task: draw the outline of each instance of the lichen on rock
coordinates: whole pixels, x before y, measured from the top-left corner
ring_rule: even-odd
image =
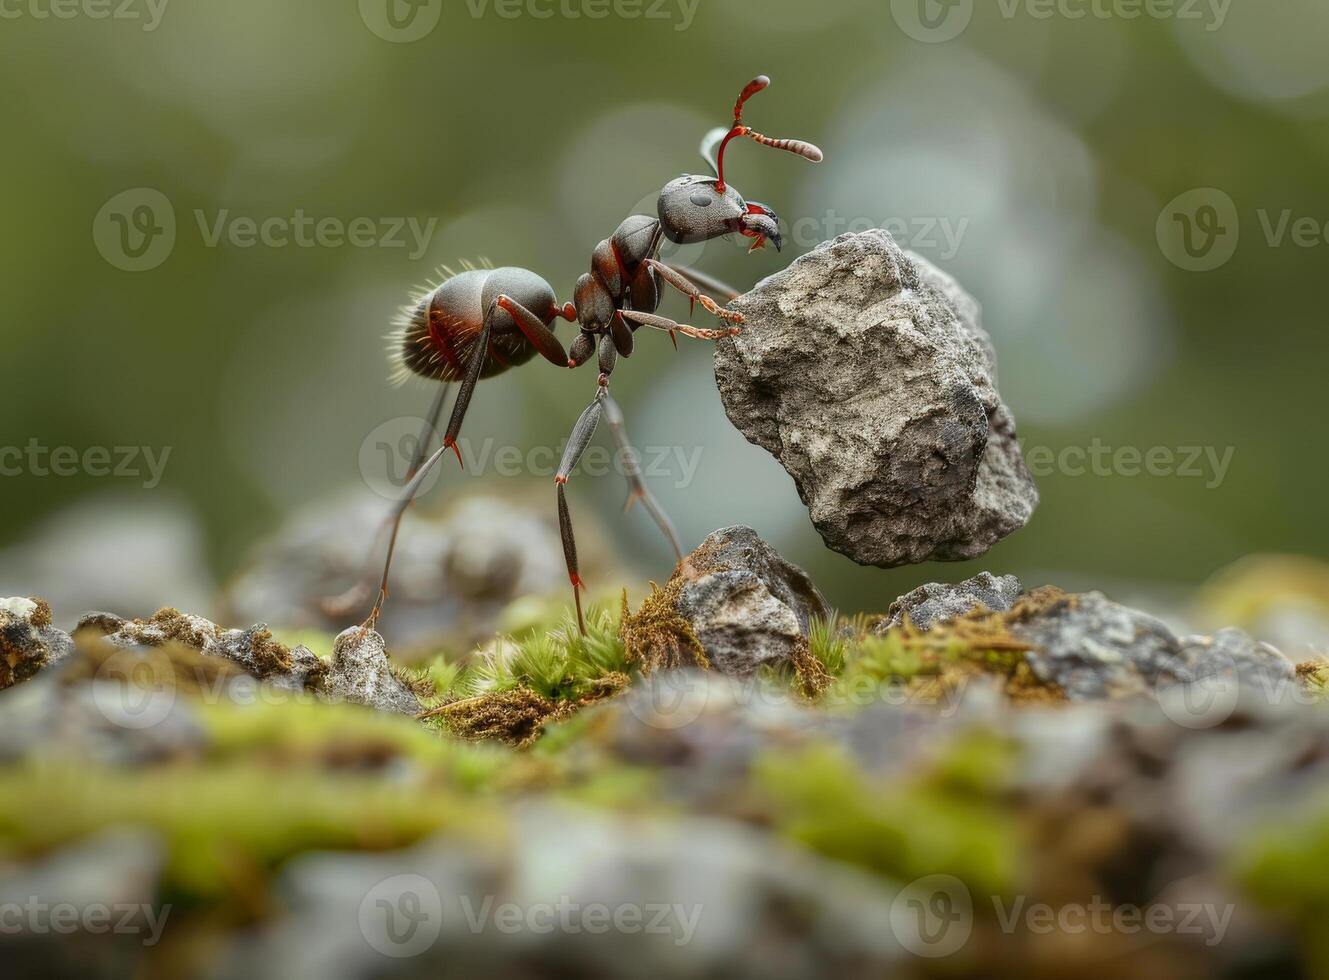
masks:
[[[27,680],[44,667],[64,659],[73,649],[71,637],[54,627],[51,607],[45,600],[16,597],[0,599],[0,691]]]

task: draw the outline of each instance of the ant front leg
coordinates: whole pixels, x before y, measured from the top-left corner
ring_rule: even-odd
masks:
[[[696,339],[709,340],[716,340],[740,334],[743,330],[737,326],[723,329],[714,329],[700,328],[680,323],[665,317],[632,310],[622,310],[621,315],[641,325],[647,326],[673,334],[677,332]]]
[[[668,263],[664,263],[669,269],[712,293],[723,296],[726,303],[734,300],[740,295],[738,290],[724,282],[698,269]]]
[[[602,413],[604,401],[608,396],[608,377],[601,373],[597,393],[595,398],[580,415],[573,429],[566,446],[555,478],[560,531],[568,574],[573,590],[579,628],[582,635],[586,635],[581,599],[581,595],[584,585],[580,577],[575,538],[565,492],[565,488],[571,473],[581,459],[593,436]]]
[[[688,297],[692,304],[700,303],[707,311],[725,323],[743,324],[743,317],[740,313],[722,308],[712,299],[702,293],[697,285],[673,267],[654,259],[645,259],[646,264],[666,281]]]

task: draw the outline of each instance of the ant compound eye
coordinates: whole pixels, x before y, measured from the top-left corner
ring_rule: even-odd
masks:
[[[698,193],[691,195],[690,200],[692,204],[700,208],[708,207],[712,204],[713,198],[705,194]]]

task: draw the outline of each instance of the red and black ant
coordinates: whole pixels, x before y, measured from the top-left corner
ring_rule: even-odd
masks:
[[[744,87],[735,105],[732,126],[707,133],[701,149],[716,175],[685,175],[665,184],[658,199],[657,216],[631,215],[592,252],[591,271],[578,279],[571,302],[560,306],[550,285],[538,275],[522,268],[468,269],[420,295],[404,310],[389,349],[400,381],[414,374],[441,383],[410,472],[414,473],[392,514],[388,550],[377,599],[366,625],[375,626],[388,593],[388,576],[402,516],[430,470],[452,449],[462,461],[457,441],[476,383],[531,360],[537,353],[559,367],[577,368],[596,354],[599,370],[597,394],[574,425],[555,478],[561,537],[581,631],[585,633],[576,545],[564,488],[603,415],[624,458],[631,502],[641,500],[681,561],[682,551],[673,524],[645,485],[625,430],[622,412],[609,393],[609,380],[618,358],[632,355],[635,330],[643,325],[668,332],[677,346],[676,333],[705,340],[738,334],[742,318],[703,293],[694,278],[732,300],[736,293],[719,282],[658,259],[664,240],[684,245],[736,234],[751,238],[753,251],[771,241],[779,251],[783,243],[776,214],[766,205],[747,201],[725,180],[724,157],[729,143],[740,135],[819,163],[824,155],[816,146],[799,140],[767,138],[742,122],[745,101],[771,84],[763,74]],[[723,329],[698,328],[656,315],[664,281],[726,324]],[[441,448],[423,460],[425,444],[440,416],[449,383],[461,382]],[[552,329],[557,318],[580,323],[580,332],[566,351]],[[359,587],[326,605],[339,614],[368,597],[366,588]]]

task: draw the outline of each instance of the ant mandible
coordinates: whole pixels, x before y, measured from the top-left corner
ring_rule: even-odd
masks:
[[[558,367],[577,368],[596,354],[599,370],[596,396],[574,425],[555,477],[561,538],[581,632],[585,634],[577,551],[564,487],[604,416],[624,459],[629,488],[628,504],[640,499],[681,561],[682,551],[673,524],[645,485],[625,430],[622,411],[609,393],[609,381],[618,358],[632,355],[635,329],[644,326],[668,332],[677,347],[676,334],[711,340],[739,333],[742,315],[725,309],[699,289],[696,278],[731,301],[737,293],[707,276],[658,260],[664,238],[675,244],[690,244],[736,234],[752,239],[751,252],[771,241],[778,250],[783,246],[777,214],[764,204],[746,201],[725,179],[724,156],[731,141],[739,136],[819,162],[824,158],[818,147],[800,140],[767,138],[742,122],[744,103],[771,83],[764,74],[746,85],[736,101],[732,126],[709,132],[701,149],[716,175],[685,175],[667,183],[660,192],[656,217],[632,214],[592,252],[591,271],[578,279],[571,302],[560,306],[550,285],[534,272],[518,268],[469,268],[419,295],[402,312],[389,347],[398,383],[414,374],[441,383],[409,473],[413,475],[392,513],[388,549],[377,598],[365,626],[374,627],[388,595],[388,577],[402,516],[430,471],[450,449],[462,459],[457,440],[476,384],[540,355]],[[657,315],[663,280],[725,324],[723,329],[698,328]],[[427,459],[423,458],[427,437],[434,431],[450,383],[461,383],[441,447]],[[359,586],[324,606],[340,615],[368,597],[367,588]],[[559,317],[580,324],[580,332],[566,351],[552,329]]]

